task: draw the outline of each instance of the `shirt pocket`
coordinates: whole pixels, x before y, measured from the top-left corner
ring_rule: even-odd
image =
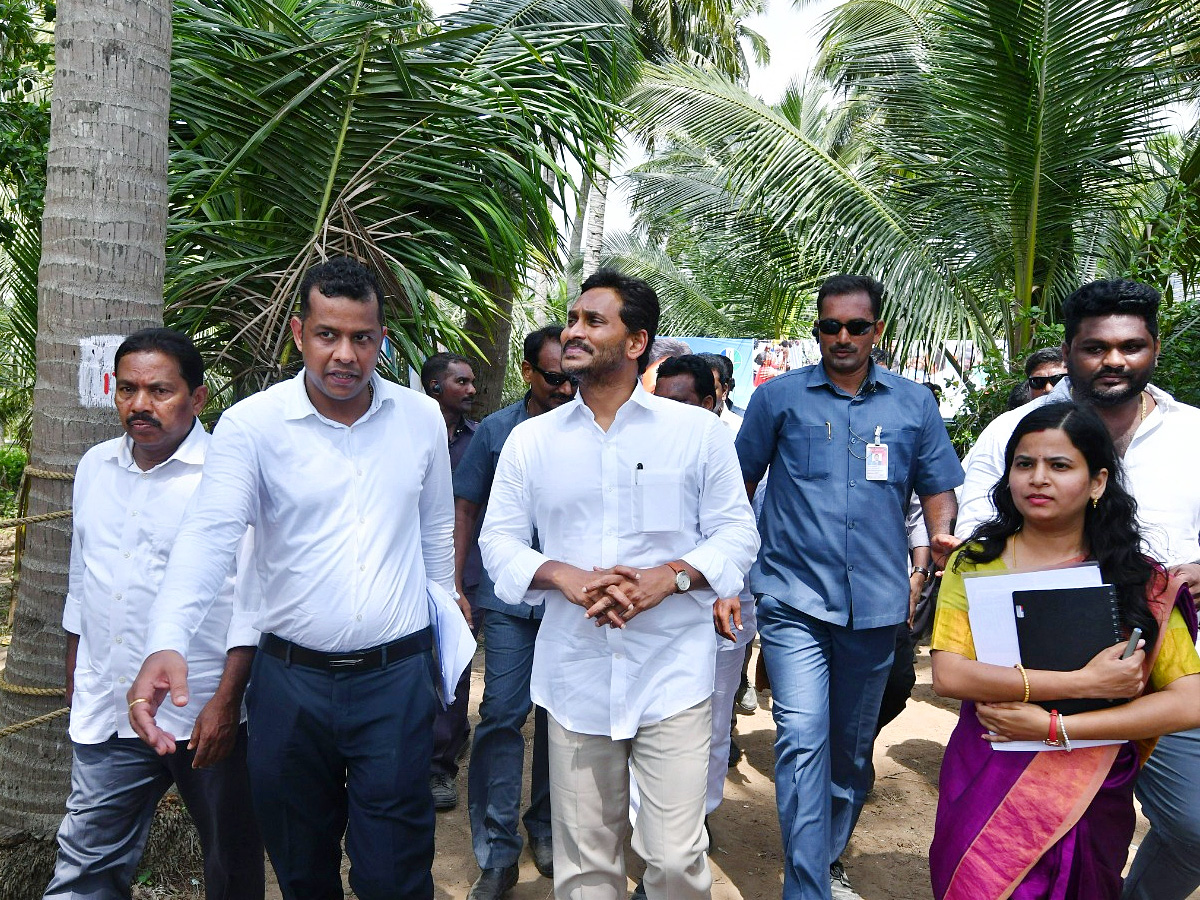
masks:
[[[829,478],[832,470],[833,446],[828,425],[801,425],[790,436],[793,446],[784,449],[781,453],[786,471],[793,479],[806,480],[819,480]]]
[[[637,470],[633,487],[633,525],[636,532],[645,533],[678,532],[682,527],[683,480],[681,474],[672,472],[655,472],[647,470]]]
[[[915,430],[906,428],[898,431],[893,431],[890,436],[885,432],[881,439],[888,447],[888,483],[902,485],[911,482],[914,465],[917,434]]]

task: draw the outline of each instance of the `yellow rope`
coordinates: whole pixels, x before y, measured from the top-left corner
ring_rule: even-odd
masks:
[[[57,511],[49,512],[32,516],[27,516],[10,519],[0,520],[0,529],[12,528],[35,523],[57,519],[71,517],[72,511],[68,509]]]
[[[65,696],[65,687],[51,688],[45,688],[14,684],[8,681],[4,676],[3,670],[0,670],[0,692],[31,696]]]
[[[23,471],[25,475],[48,480],[73,481],[75,476],[73,472],[61,472],[41,469],[30,466],[26,466]]]
[[[69,713],[69,708],[65,707],[46,714],[0,729],[0,738],[2,738],[18,732],[55,719]]]

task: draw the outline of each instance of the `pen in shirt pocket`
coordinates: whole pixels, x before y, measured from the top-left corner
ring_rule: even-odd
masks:
[[[643,464],[639,462],[635,468],[633,482],[636,486],[641,484],[641,478],[644,468]]]

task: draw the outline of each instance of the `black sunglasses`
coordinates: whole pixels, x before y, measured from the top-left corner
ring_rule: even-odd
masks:
[[[531,368],[540,375],[551,387],[559,387],[568,382],[577,387],[579,382],[578,376],[559,373],[548,372],[531,363],[530,364]]]
[[[872,329],[876,325],[876,320],[856,319],[845,322],[830,318],[825,318],[816,322],[814,328],[824,334],[832,336],[839,334],[844,327],[851,336],[862,336]]]
[[[1055,374],[1057,375],[1045,376],[1030,376],[1027,383],[1034,389],[1041,390],[1047,387],[1056,385],[1064,378],[1066,373]]]

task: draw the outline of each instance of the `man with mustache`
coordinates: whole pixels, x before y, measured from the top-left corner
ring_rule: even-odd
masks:
[[[441,589],[453,596],[453,499],[445,423],[433,399],[383,380],[375,371],[385,335],[383,294],[375,275],[356,260],[340,256],[307,271],[300,285],[298,314],[291,319],[292,336],[305,364],[298,375],[229,407],[215,430],[201,486],[187,513],[151,614],[146,660],[130,692],[131,718],[137,733],[161,755],[176,751],[176,740],[155,718],[188,701],[189,675],[184,655],[247,526],[255,525],[252,563],[260,589],[254,624],[262,634],[247,692],[251,794],[266,848],[285,900],[342,897],[342,837],[350,860],[349,884],[360,900],[432,900],[435,815],[428,779],[436,698],[429,599]]]
[[[1050,393],[997,418],[985,428],[968,457],[956,537],[964,539],[993,514],[990,491],[1002,473],[1005,447],[1019,420],[1042,403],[1066,399],[1091,406],[1104,421],[1122,457],[1126,486],[1136,500],[1149,555],[1186,577],[1195,595],[1200,584],[1200,478],[1186,475],[1181,463],[1200,441],[1200,410],[1182,403],[1150,383],[1160,350],[1157,317],[1160,296],[1153,287],[1126,279],[1089,282],[1063,301],[1064,351],[1068,375]],[[1200,729],[1162,737],[1138,779],[1136,793],[1152,826],[1135,859],[1124,887],[1123,900],[1185,900],[1200,884]]]
[[[63,626],[67,634],[67,697],[73,753],[71,792],[58,837],[59,848],[54,875],[45,897],[128,898],[158,800],[174,782],[197,826],[204,854],[206,894],[211,898],[261,900],[265,889],[262,846],[249,802],[245,730],[241,707],[258,633],[235,608],[233,571],[226,565],[214,602],[199,625],[186,655],[195,688],[185,708],[164,711],[163,724],[188,745],[172,757],[161,758],[136,737],[127,717],[125,694],[140,665],[147,639],[146,614],[155,596],[184,510],[200,483],[210,438],[196,417],[208,399],[201,358],[188,336],[163,328],[149,328],[128,336],[115,353],[115,404],[125,434],[91,448],[79,462],[74,485],[72,551]]]
[[[544,608],[542,603],[507,604],[496,596],[494,583],[483,571],[469,603],[484,612],[482,625],[485,666],[484,688],[468,773],[468,801],[473,847],[481,871],[468,896],[468,900],[496,900],[516,884],[522,843],[518,828],[525,742],[522,730],[531,708],[530,685],[534,647]],[[471,590],[465,574],[472,551],[478,553],[477,536],[504,443],[516,425],[564,405],[575,397],[577,378],[561,371],[561,325],[550,324],[525,336],[521,375],[528,387],[524,397],[481,421],[470,448],[454,471],[455,509],[455,570],[460,596]],[[553,877],[553,863],[545,709],[536,707],[529,807],[523,819],[536,869],[545,877]]]
[[[711,609],[718,596],[736,596],[759,543],[729,432],[712,413],[648,394],[640,383],[659,320],[658,298],[646,282],[607,269],[587,278],[562,334],[562,371],[580,377],[577,399],[515,427],[501,453],[479,544],[500,600],[517,604],[540,590],[546,613],[536,639],[531,684],[532,700],[547,709],[555,892],[559,900],[621,897],[626,889],[624,854],[631,768],[640,788],[641,806],[631,843],[646,863],[644,886],[650,900],[707,900],[712,893],[704,819],[715,658]]]
[[[840,860],[871,785],[870,752],[899,627],[909,616],[910,584],[906,514],[914,491],[920,499],[929,533],[948,538],[956,507],[953,489],[961,483],[962,471],[930,390],[884,370],[871,359],[872,348],[883,332],[883,285],[868,276],[838,275],[827,279],[818,290],[813,334],[820,344],[821,363],[783,373],[760,386],[751,398],[736,442],[741,468],[750,496],[770,467],[761,519],[762,549],[750,575],[750,588],[758,599],[758,634],[773,693],[772,711],[777,726],[775,779],[784,855],[783,900],[857,899]]]

